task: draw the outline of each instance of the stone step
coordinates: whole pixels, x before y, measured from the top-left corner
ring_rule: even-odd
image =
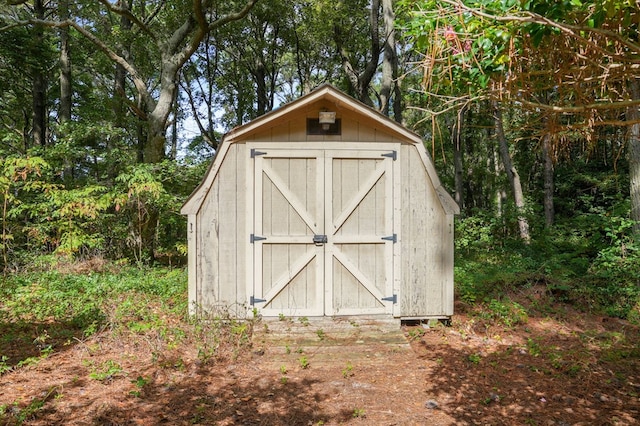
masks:
[[[253,340],[254,352],[260,355],[261,360],[275,368],[284,365],[290,368],[302,368],[306,361],[314,365],[342,364],[364,360],[368,362],[384,358],[385,354],[411,350],[409,344],[400,326],[400,320],[383,317],[331,317],[309,318],[265,318],[254,327]]]

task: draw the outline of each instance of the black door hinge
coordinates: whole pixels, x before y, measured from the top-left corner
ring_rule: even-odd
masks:
[[[250,296],[250,305],[255,305],[257,303],[262,303],[266,302],[266,299],[261,299],[253,297],[255,296]]]
[[[389,153],[381,154],[381,156],[391,158],[394,162],[397,158],[397,151],[394,150]]]
[[[251,158],[255,158],[257,156],[265,155],[268,153],[264,152],[258,151],[255,149],[251,149],[250,152],[250,156]]]
[[[250,234],[250,243],[254,243],[256,241],[266,240],[268,238],[260,236],[253,235],[255,234]]]
[[[385,237],[382,237],[382,240],[389,241],[393,241],[391,242],[396,243],[397,241],[397,234],[394,233],[393,235]]]
[[[380,300],[385,301],[390,301],[394,303],[392,304],[396,304],[397,302],[397,295],[395,294],[392,296],[388,297],[384,297]]]

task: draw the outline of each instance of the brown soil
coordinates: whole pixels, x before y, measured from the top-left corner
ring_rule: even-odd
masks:
[[[263,341],[222,348],[211,358],[204,357],[197,341],[184,340],[178,344],[158,343],[162,336],[103,331],[84,341],[73,335],[55,343],[52,354],[13,368],[0,376],[0,424],[57,425],[334,425],[338,424],[411,425],[630,425],[640,423],[640,353],[638,328],[623,321],[586,315],[559,304],[547,305],[545,313],[530,315],[526,322],[508,327],[477,311],[466,313],[461,305],[450,326],[403,325],[406,342],[374,341],[320,357],[320,348],[338,344],[323,331],[314,331],[318,338],[315,345],[281,344]],[[40,353],[32,336],[53,335],[58,324],[25,324],[21,335],[13,324],[14,339],[0,339],[0,353],[9,356],[5,366],[13,360],[36,356]],[[4,333],[10,325],[0,323],[0,332]]]

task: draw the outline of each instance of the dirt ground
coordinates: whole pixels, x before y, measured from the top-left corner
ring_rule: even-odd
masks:
[[[0,376],[0,424],[54,425],[414,425],[640,425],[640,353],[638,328],[620,320],[586,315],[556,304],[518,324],[509,326],[477,311],[468,312],[460,305],[450,326],[403,324],[405,344],[377,342],[361,350],[338,352],[322,359],[315,352],[326,336],[316,330],[319,343],[315,348],[294,346],[279,347],[280,359],[273,359],[274,349],[255,344],[234,355],[204,361],[195,344],[181,344],[156,352],[148,334],[121,334],[116,338],[107,329],[86,340],[75,338],[57,345],[50,354],[21,366],[14,365]],[[10,365],[11,357],[26,359],[25,351],[40,353],[28,337],[56,324],[25,324],[23,339],[0,339],[0,352],[10,357],[3,365]]]

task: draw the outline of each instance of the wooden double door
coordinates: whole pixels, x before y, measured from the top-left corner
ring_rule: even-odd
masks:
[[[375,149],[366,144],[353,144],[347,149],[337,147],[330,149],[287,149],[256,144],[249,147],[253,163],[253,232],[250,236],[253,263],[250,268],[253,273],[251,304],[265,316],[299,316],[392,314],[397,297],[394,290],[397,232],[394,217],[398,216],[397,159],[398,147],[394,144],[376,144]]]

